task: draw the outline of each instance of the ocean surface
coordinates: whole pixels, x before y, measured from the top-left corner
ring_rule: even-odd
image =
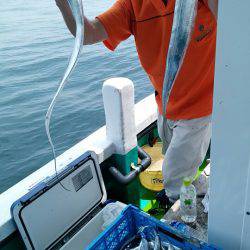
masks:
[[[41,1],[33,0],[7,0],[0,5],[0,145],[0,193],[7,189],[48,162],[52,157],[44,126],[44,118],[50,102],[57,89],[59,81],[65,70],[73,45],[74,39],[67,30],[59,11],[53,0],[45,0]],[[52,135],[58,155],[90,134],[105,123],[105,119],[101,91],[103,82],[106,78],[121,76],[130,78],[134,82],[136,102],[153,92],[146,75],[142,69],[138,60],[132,36],[120,45],[115,52],[110,52],[101,44],[85,46],[79,62],[70,80],[64,90],[55,107],[51,122]],[[111,6],[114,0],[98,1],[84,0],[84,6],[87,17],[92,18],[101,13]]]

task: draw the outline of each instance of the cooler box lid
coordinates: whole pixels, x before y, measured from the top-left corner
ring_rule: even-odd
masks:
[[[60,173],[46,180],[41,182],[28,193],[13,204],[11,209],[15,221],[27,248],[30,249],[49,249],[61,238],[67,234],[78,222],[83,219],[97,207],[102,203],[106,201],[106,191],[97,158],[95,152],[88,152],[83,155],[71,163]],[[65,190],[62,185],[66,188]]]

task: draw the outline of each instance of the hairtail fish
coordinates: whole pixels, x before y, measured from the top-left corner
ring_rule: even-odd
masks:
[[[54,159],[54,163],[56,175],[57,177],[57,170],[56,155],[55,150],[52,139],[50,133],[50,121],[53,109],[55,105],[57,99],[66,84],[69,77],[73,71],[76,65],[83,45],[84,37],[84,16],[83,5],[82,0],[67,0],[75,20],[76,28],[76,34],[75,38],[74,47],[68,63],[68,65],[63,76],[56,93],[53,98],[47,111],[45,118],[45,123],[46,133],[50,144]],[[61,182],[59,182],[64,189],[69,190],[63,186]]]
[[[194,27],[197,10],[198,0],[176,0],[175,7],[173,23],[170,41],[168,51],[166,62],[166,68],[164,78],[162,96],[162,112],[164,117],[163,122],[166,120],[167,105],[172,88],[180,70],[192,33]]]

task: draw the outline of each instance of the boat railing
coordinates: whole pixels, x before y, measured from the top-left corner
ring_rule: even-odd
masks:
[[[137,144],[136,135],[145,129],[157,119],[157,108],[154,96],[153,94],[134,104],[134,88],[131,80],[124,78],[113,78],[104,82],[103,89],[103,97],[105,110],[106,124],[108,126],[103,126],[81,141],[57,157],[58,172],[75,159],[82,155],[86,151],[90,150],[94,151],[97,155],[100,164],[114,154],[124,154],[133,148]],[[41,181],[55,174],[54,163],[52,160],[10,188],[0,195],[0,242],[4,240],[16,230],[14,222],[11,215],[10,208],[13,202],[24,195]]]

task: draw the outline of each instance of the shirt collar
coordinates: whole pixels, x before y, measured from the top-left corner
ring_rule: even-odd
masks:
[[[164,3],[162,0],[151,0],[151,1],[156,8],[161,11],[165,13],[165,14],[169,14],[174,12],[175,4],[175,0],[168,0],[166,7]]]

